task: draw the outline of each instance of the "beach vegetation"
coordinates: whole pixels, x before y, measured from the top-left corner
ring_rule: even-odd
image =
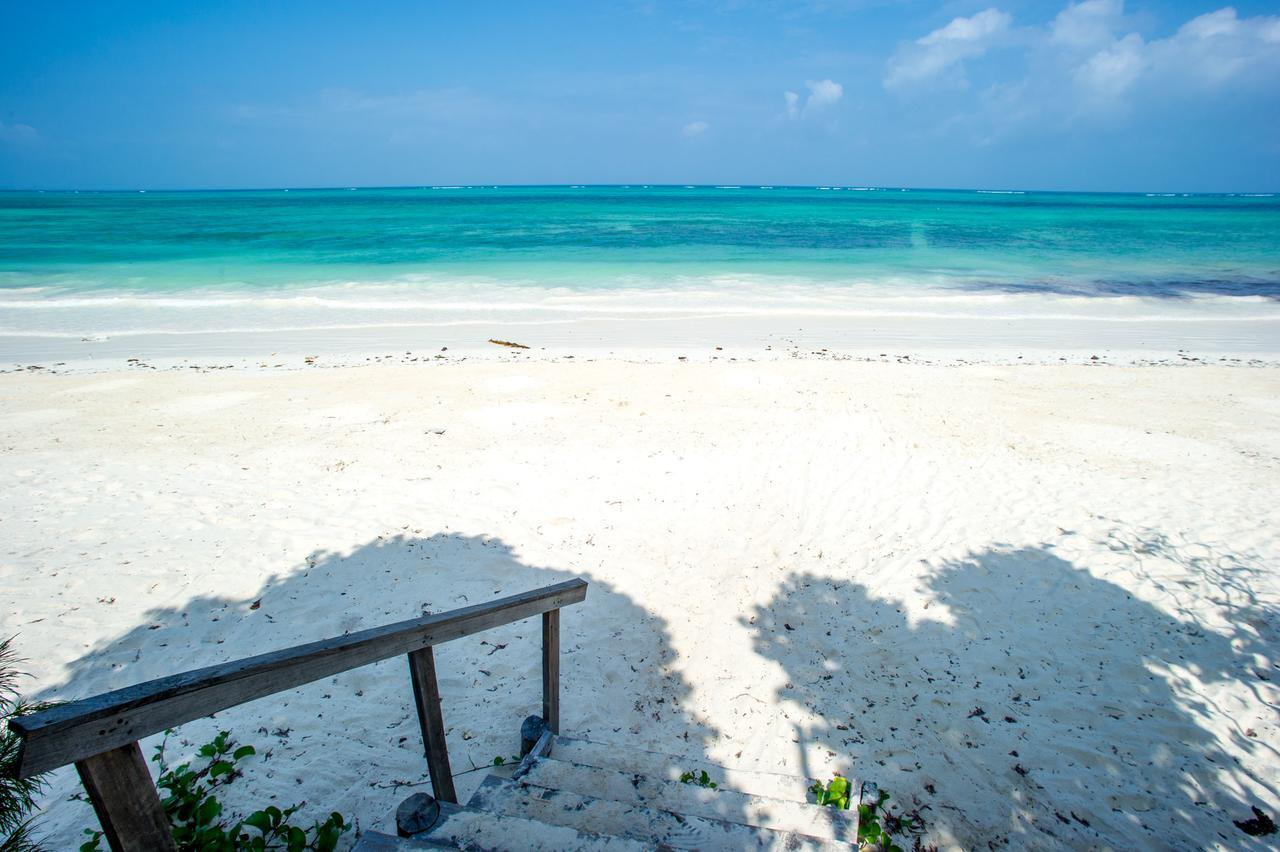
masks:
[[[863,789],[858,794],[858,844],[860,850],[876,850],[880,852],[904,852],[904,847],[898,844],[910,842],[912,850],[922,850],[921,839],[926,830],[924,820],[917,810],[896,815],[889,807],[891,796],[886,790],[878,790],[874,800],[863,800]],[[810,788],[818,805],[849,810],[855,794],[848,779],[838,773],[826,784],[816,780]]]
[[[718,789],[718,784],[712,780],[706,770],[702,770],[699,772],[685,771],[680,776],[680,782],[687,784],[693,784],[708,789]]]
[[[904,847],[899,844],[910,842],[912,850],[922,850],[921,840],[926,830],[925,823],[918,810],[897,814],[892,812],[888,804],[891,797],[887,791],[879,790],[875,800],[861,802],[858,806],[859,821],[858,830],[859,849],[877,849],[883,852],[903,852]]]
[[[37,852],[44,847],[34,838],[32,812],[35,808],[35,797],[44,787],[43,776],[38,775],[21,780],[17,776],[20,737],[9,728],[9,719],[46,708],[48,704],[26,701],[19,694],[18,681],[22,674],[17,667],[20,662],[12,647],[12,639],[0,640],[0,849],[4,852]]]
[[[817,781],[808,789],[815,797],[818,805],[834,807],[847,810],[850,806],[851,788],[849,781],[838,773],[826,784]]]
[[[170,731],[156,749],[152,759],[161,769],[156,784],[162,795],[162,804],[180,852],[207,850],[213,852],[263,852],[276,849],[286,852],[330,852],[335,849],[340,837],[352,827],[337,811],[306,829],[291,820],[302,805],[281,809],[270,805],[236,820],[228,818],[216,792],[242,776],[241,762],[257,753],[253,745],[237,745],[228,731],[223,731],[197,750],[197,760],[172,766],[165,756]],[[86,828],[88,839],[80,847],[81,852],[99,852],[103,835],[101,831]]]

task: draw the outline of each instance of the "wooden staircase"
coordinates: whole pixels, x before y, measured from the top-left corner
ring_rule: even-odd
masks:
[[[595,850],[611,852],[662,849],[737,850],[856,850],[857,813],[811,804],[808,789],[812,782],[800,777],[735,770],[648,751],[630,750],[546,732],[509,777],[491,772],[465,805],[439,802],[422,793],[405,800],[397,814],[399,837],[369,832],[355,845],[356,852],[451,848],[474,850]],[[716,789],[680,782],[682,772],[706,770]]]
[[[727,850],[754,849],[819,850],[856,849],[857,813],[809,803],[809,779],[736,770],[651,752],[625,749],[559,735],[560,610],[586,599],[587,582],[574,579],[479,604],[420,617],[140,683],[9,720],[9,728],[21,738],[17,775],[24,779],[74,762],[113,852],[176,852],[177,845],[139,742],[145,737],[225,709],[399,655],[407,656],[412,698],[422,729],[424,752],[435,798],[418,793],[397,809],[397,836],[366,832],[355,845],[360,852],[449,848],[480,850],[603,850],[680,849]],[[527,718],[520,735],[529,752],[506,778],[495,770],[465,805],[457,804],[447,748],[433,649],[436,645],[533,617],[542,618],[542,715]],[[709,786],[681,783],[681,773],[706,770]]]

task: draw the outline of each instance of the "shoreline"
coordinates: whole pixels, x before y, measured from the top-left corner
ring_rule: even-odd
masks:
[[[528,360],[613,360],[653,363],[675,360],[749,360],[832,359],[865,361],[908,360],[942,365],[1104,363],[1125,365],[1216,363],[1226,365],[1273,366],[1280,364],[1280,324],[1268,316],[1255,319],[1099,322],[1091,319],[1024,320],[964,318],[915,318],[900,322],[832,316],[750,318],[738,316],[646,320],[586,318],[552,324],[522,322],[510,319],[433,327],[405,326],[248,332],[183,332],[127,335],[105,339],[0,335],[0,373],[33,369],[91,371],[118,369],[142,363],[161,369],[292,368],[390,363]],[[490,344],[493,339],[518,343],[529,348],[513,349]]]

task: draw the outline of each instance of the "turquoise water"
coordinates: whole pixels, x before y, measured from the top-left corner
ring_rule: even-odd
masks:
[[[1271,195],[1131,195],[776,187],[645,187],[636,186],[373,189],[134,193],[0,193],[0,334],[89,334],[196,327],[209,330],[343,324],[365,312],[400,307],[423,321],[432,308],[482,310],[485,305],[536,302],[550,292],[562,297],[628,294],[656,310],[655,295],[722,306],[751,299],[781,311],[789,300],[872,300],[1034,294],[1176,300],[1192,296],[1280,300],[1280,200]]]

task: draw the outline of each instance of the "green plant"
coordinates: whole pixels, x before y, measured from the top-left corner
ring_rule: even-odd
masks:
[[[824,785],[816,780],[808,790],[815,795],[818,805],[834,807],[847,810],[850,806],[851,787],[849,781],[837,773],[831,781]]]
[[[717,789],[718,786],[716,782],[711,781],[709,774],[704,769],[697,773],[693,772],[683,772],[680,777],[680,782],[688,784],[694,784],[701,787],[709,789]]]
[[[493,759],[492,764],[494,766],[502,766],[508,763],[515,763],[517,764],[521,762],[522,758],[513,755],[509,757],[498,756]]]
[[[168,735],[156,749],[152,760],[159,765],[160,773],[156,783],[162,794],[162,803],[179,852],[264,852],[269,849],[290,852],[332,852],[342,834],[352,828],[339,813],[332,813],[326,821],[314,823],[308,830],[289,822],[301,805],[282,809],[270,805],[232,823],[223,817],[223,806],[213,791],[231,783],[242,775],[239,762],[257,753],[251,745],[236,746],[228,731],[223,731],[198,750],[199,764],[186,763],[173,767],[164,759]],[[81,852],[99,851],[102,832],[86,829],[89,838],[80,848]]]
[[[925,832],[925,822],[917,810],[901,815],[892,814],[886,803],[891,799],[889,792],[880,790],[874,803],[861,802],[858,806],[859,821],[858,838],[860,849],[866,847],[877,848],[887,852],[903,852],[903,847],[897,844],[897,840],[904,840],[907,835],[912,838],[912,849],[921,849],[921,838]]]
[[[887,791],[880,790],[874,803],[858,802],[858,841],[860,849],[876,849],[885,852],[904,852],[897,842],[907,836],[912,837],[912,849],[921,849],[921,838],[925,832],[925,822],[917,810],[897,816],[889,810],[887,803],[891,797]],[[853,792],[849,780],[837,773],[827,785],[817,781],[808,789],[815,795],[818,805],[849,809]]]
[[[42,847],[32,836],[32,819],[29,815],[35,806],[35,797],[44,787],[43,775],[19,780],[17,774],[20,739],[9,727],[9,719],[46,708],[52,705],[24,701],[18,693],[17,682],[21,674],[16,668],[20,662],[12,648],[12,639],[0,640],[0,849],[4,852],[38,852]]]

